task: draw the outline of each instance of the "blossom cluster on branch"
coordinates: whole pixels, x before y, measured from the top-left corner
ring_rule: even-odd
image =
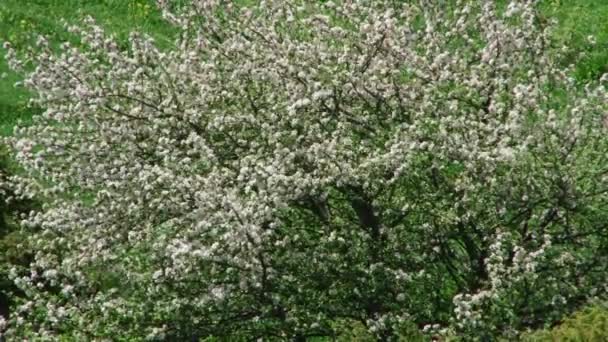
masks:
[[[313,2],[300,0],[229,1],[195,0],[185,7],[160,0],[165,17],[181,31],[171,49],[159,49],[151,37],[133,32],[126,49],[91,19],[68,29],[80,39],[78,45],[63,42],[58,51],[41,36],[34,53],[21,59],[8,48],[12,67],[36,66],[23,82],[35,95],[32,101],[46,111],[7,140],[26,173],[10,180],[19,195],[44,199],[44,207],[23,219],[37,252],[29,269],[12,271],[12,279],[27,296],[6,325],[6,335],[55,340],[68,337],[84,340],[137,337],[177,340],[217,337],[305,340],[308,336],[335,336],[334,321],[358,321],[380,340],[394,339],[404,325],[413,324],[426,334],[455,334],[478,337],[516,336],[522,331],[554,321],[593,298],[606,298],[608,257],[608,141],[602,121],[607,113],[608,93],[601,81],[580,85],[559,59],[560,48],[551,38],[552,23],[541,15],[534,0],[511,0],[504,9],[492,1],[417,1],[362,0]]]

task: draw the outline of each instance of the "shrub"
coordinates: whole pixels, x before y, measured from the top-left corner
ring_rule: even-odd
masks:
[[[489,1],[262,1],[252,4],[199,0],[180,7],[161,2],[166,17],[182,31],[172,50],[159,50],[151,37],[133,33],[126,51],[91,20],[69,30],[79,36],[84,49],[65,43],[58,54],[40,37],[37,53],[21,61],[9,50],[10,63],[17,70],[31,60],[36,66],[23,83],[38,95],[33,102],[47,110],[8,140],[27,175],[14,181],[21,194],[46,198],[46,206],[23,221],[24,226],[43,228],[31,238],[37,252],[28,272],[15,273],[13,280],[28,295],[9,324],[7,336],[87,340],[139,338],[185,340],[208,338],[300,340],[338,335],[340,322],[355,322],[378,340],[396,339],[402,330],[431,335],[455,334],[467,339],[515,338],[522,331],[559,320],[593,296],[606,298],[608,169],[605,119],[608,99],[603,79],[580,85],[573,79],[571,67],[562,66],[550,34],[553,23],[540,15],[532,0],[511,1],[504,9]]]
[[[9,177],[9,159],[6,153],[6,148],[0,145],[0,249],[2,252],[0,255],[0,320],[5,320],[9,317],[10,311],[10,305],[13,301],[12,298],[22,294],[9,279],[9,273],[12,268],[27,267],[31,261],[32,257],[27,247],[27,241],[15,222],[19,215],[25,213],[34,208],[34,201],[15,198],[14,194],[8,181]],[[0,325],[0,332],[4,327],[2,322]]]
[[[596,304],[588,307],[565,320],[564,322],[549,330],[541,330],[524,336],[523,340],[531,342],[550,341],[587,342],[604,341],[608,335],[608,311],[605,304],[601,305]]]

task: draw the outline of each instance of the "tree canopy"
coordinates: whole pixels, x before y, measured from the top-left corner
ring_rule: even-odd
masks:
[[[141,338],[175,340],[217,338],[303,341],[311,337],[335,337],[338,322],[355,322],[379,340],[395,340],[407,330],[434,336],[454,334],[471,338],[518,337],[522,332],[557,320],[594,298],[606,298],[608,243],[607,76],[580,85],[559,55],[568,50],[551,39],[552,21],[541,15],[534,0],[514,0],[502,7],[491,1],[261,1],[252,3],[197,0],[183,6],[160,0],[164,15],[181,33],[170,49],[159,49],[151,37],[134,32],[125,48],[91,19],[78,26],[67,27],[80,41],[62,44],[57,52],[42,36],[30,55],[21,57],[8,46],[10,66],[27,74],[24,84],[35,93],[34,103],[46,111],[7,139],[25,173],[10,178],[17,196],[45,198],[41,210],[31,212],[21,224],[31,228],[35,257],[29,268],[12,270],[11,278],[26,296],[7,324],[6,336],[24,336],[36,339]]]

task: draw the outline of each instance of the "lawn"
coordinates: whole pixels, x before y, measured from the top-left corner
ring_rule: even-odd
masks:
[[[0,5],[0,41],[7,41],[20,50],[25,49],[34,42],[37,34],[42,34],[50,37],[52,42],[60,42],[73,39],[66,31],[63,24],[64,19],[69,23],[76,23],[87,15],[91,15],[106,29],[116,35],[121,40],[126,40],[130,31],[136,30],[150,33],[162,44],[170,44],[171,40],[172,28],[163,21],[154,0],[1,0]],[[26,90],[14,85],[20,80],[20,76],[9,70],[2,51],[0,55],[0,126],[0,135],[10,135],[14,125],[20,120],[26,121],[30,120],[32,115],[41,110],[27,107],[29,94]]]

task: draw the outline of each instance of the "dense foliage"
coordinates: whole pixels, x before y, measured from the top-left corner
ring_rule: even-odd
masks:
[[[523,331],[556,321],[593,298],[606,298],[608,257],[608,162],[605,120],[608,103],[606,76],[582,85],[574,81],[572,67],[563,67],[557,54],[567,50],[551,40],[552,23],[540,15],[533,0],[513,0],[500,9],[491,1],[261,1],[249,6],[212,0],[198,0],[184,8],[160,1],[166,17],[182,31],[171,51],[160,50],[150,37],[134,33],[126,50],[90,19],[80,27],[70,27],[84,48],[65,43],[57,54],[42,36],[29,59],[21,60],[9,49],[10,64],[18,71],[30,60],[36,66],[23,83],[38,95],[33,101],[46,111],[8,140],[26,174],[10,178],[17,195],[44,198],[45,205],[22,222],[31,229],[36,258],[27,271],[13,269],[12,280],[27,296],[7,325],[7,336],[53,339],[138,338],[181,340],[215,337],[305,340],[312,336],[331,337],[341,333],[341,322],[354,322],[377,339],[390,340],[409,332],[477,338],[516,337]]]
[[[605,341],[608,334],[608,309],[606,304],[596,304],[588,307],[565,320],[560,324],[552,329],[541,330],[530,334],[526,334],[522,340],[529,342],[554,341],[561,341],[600,342]]]
[[[4,321],[10,316],[10,306],[14,301],[13,299],[23,294],[13,283],[10,279],[9,275],[11,267],[27,267],[32,260],[32,256],[27,246],[27,239],[23,233],[15,222],[19,216],[24,214],[35,208],[34,202],[29,199],[16,199],[7,180],[10,168],[6,148],[0,145],[0,249],[2,252],[0,255],[0,331],[4,326]]]

